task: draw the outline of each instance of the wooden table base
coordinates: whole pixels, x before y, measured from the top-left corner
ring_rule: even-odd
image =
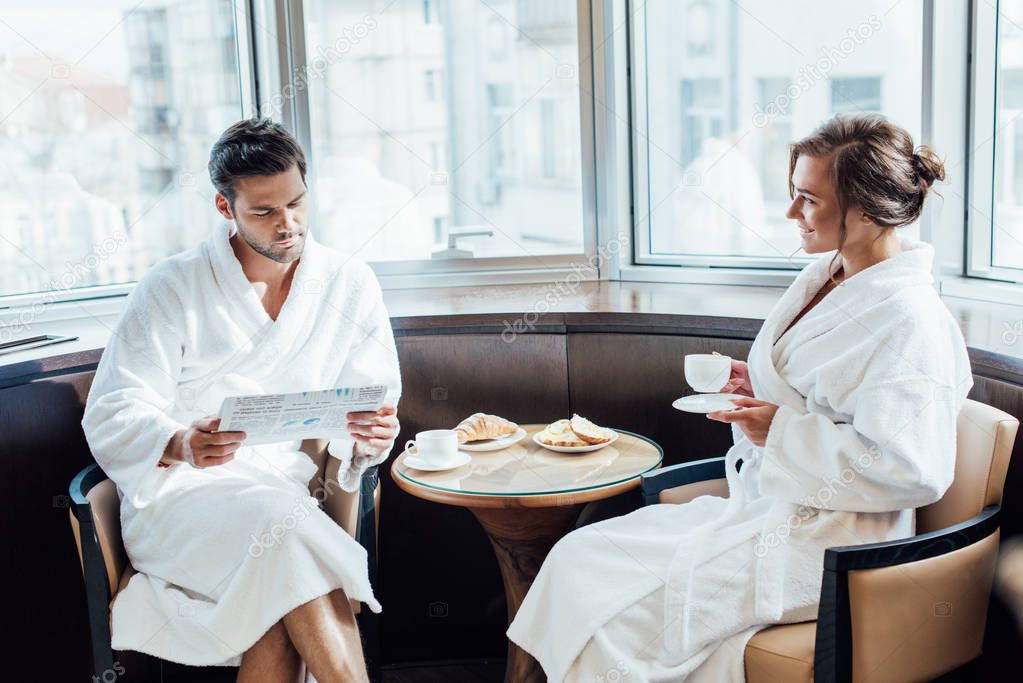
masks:
[[[583,505],[531,508],[469,508],[479,521],[490,539],[500,567],[506,595],[508,619],[510,624],[551,548],[562,537],[572,530]],[[546,679],[541,668],[531,656],[513,643],[509,642],[505,682],[510,683],[543,683]]]

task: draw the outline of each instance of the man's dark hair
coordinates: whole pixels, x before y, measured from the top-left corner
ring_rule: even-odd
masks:
[[[208,167],[212,183],[218,192],[224,195],[233,209],[236,194],[232,183],[238,179],[247,177],[276,175],[287,171],[296,164],[304,183],[306,176],[306,162],[304,154],[298,142],[284,127],[268,118],[252,118],[239,121],[228,128],[212,148]]]

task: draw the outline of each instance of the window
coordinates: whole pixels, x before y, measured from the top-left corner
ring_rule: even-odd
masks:
[[[487,84],[488,129],[498,131],[489,147],[489,165],[487,177],[497,182],[504,177],[513,177],[514,131],[509,127],[501,126],[503,122],[511,117],[514,111],[514,104],[512,88],[511,84]]]
[[[966,274],[973,277],[1023,283],[1023,124],[1023,46],[1023,7],[1017,2],[978,2],[974,8],[972,109],[968,142],[970,154],[970,179],[967,198]]]
[[[438,0],[422,0],[423,16],[423,22],[426,24],[436,24],[441,22],[439,13]]]
[[[461,238],[457,248],[472,250],[475,260],[519,258],[519,268],[547,265],[546,257],[580,255],[584,249],[578,26],[575,3],[523,0],[458,3],[404,0],[378,4],[309,0],[304,6],[307,56],[328,55],[338,35],[352,36],[342,57],[329,60],[308,86],[317,231],[324,243],[351,250],[383,272],[423,272],[425,260],[439,267],[432,255],[446,247],[448,232],[492,230],[495,235]],[[434,12],[444,20],[432,31],[413,30]],[[501,51],[489,42],[494,35],[511,35]],[[385,262],[410,262],[387,270]]]
[[[686,43],[687,55],[695,57],[712,55],[714,51],[715,38],[714,5],[708,0],[699,0],[689,5],[688,15],[686,25]]]
[[[728,266],[738,268],[798,268],[801,264],[798,235],[785,214],[787,207],[788,144],[808,134],[834,112],[870,109],[882,112],[920,138],[923,0],[866,0],[856,3],[829,3],[826,11],[810,0],[788,2],[712,0],[631,2],[635,31],[632,47],[634,109],[638,130],[633,140],[635,195],[636,262],[641,265]]]
[[[831,81],[831,113],[874,111],[882,111],[881,94],[881,77],[833,77]]]
[[[751,156],[755,159],[765,200],[765,209],[772,214],[784,214],[789,201],[786,183],[778,182],[777,168],[787,168],[789,161],[789,145],[792,140],[792,120],[788,110],[778,110],[774,117],[765,123],[753,149],[757,150]],[[762,77],[757,79],[757,105],[762,110],[786,94],[792,82],[786,77]]]
[[[438,101],[441,97],[442,90],[441,75],[439,71],[431,69],[425,72],[425,86],[426,100],[433,102]]]
[[[699,79],[683,79],[681,83],[682,142],[681,155],[684,163],[689,164],[700,155],[704,141],[713,138],[720,138],[724,127],[723,115],[724,111],[720,81],[715,79],[701,78]]]
[[[0,29],[0,218],[0,295],[48,292],[60,295],[75,288],[137,281],[151,264],[200,241],[220,219],[212,205],[213,192],[206,168],[210,146],[225,127],[242,116],[236,51],[221,48],[235,40],[234,11],[232,0],[211,0],[202,3],[122,0],[103,3],[81,3],[71,0],[7,3]],[[192,88],[197,73],[213,75],[217,87]]]
[[[557,161],[556,157],[557,143],[557,136],[555,114],[556,101],[545,99],[541,103],[542,147],[543,151],[542,174],[545,179],[553,179],[557,177]]]
[[[431,167],[439,171],[444,169],[446,166],[446,155],[443,142],[432,142],[429,147],[430,153],[430,161]]]

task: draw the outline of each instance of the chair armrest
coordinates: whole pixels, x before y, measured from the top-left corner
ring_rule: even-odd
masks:
[[[931,532],[908,538],[878,543],[836,547],[826,549],[823,569],[833,571],[844,571],[879,568],[930,558],[966,547],[989,535],[999,527],[1000,505],[991,505],[984,508],[981,513],[961,523]]]
[[[81,522],[85,522],[92,526],[91,504],[87,497],[88,493],[98,484],[108,477],[97,463],[92,463],[78,472],[69,485],[69,495],[71,502],[71,508],[76,518]]]
[[[684,463],[641,474],[641,489],[643,497],[644,505],[657,504],[660,493],[666,489],[709,480],[725,478],[725,457],[717,457]]]
[[[371,585],[377,586],[379,573],[378,550],[378,528],[380,489],[379,480],[379,466],[375,465],[368,468],[363,474],[360,485],[359,505],[355,538],[367,552],[368,575]],[[373,680],[379,680],[374,673],[378,668],[380,661],[380,630],[379,617],[367,609],[361,609],[358,615],[360,630],[364,643],[364,653],[369,671],[373,674]]]
[[[825,553],[815,646],[815,682],[852,681],[853,669],[872,671],[879,680],[930,680],[979,655],[987,604],[997,553],[1000,507],[993,504],[969,520],[946,528],[909,538],[880,543],[828,548]],[[901,655],[891,656],[896,645]]]

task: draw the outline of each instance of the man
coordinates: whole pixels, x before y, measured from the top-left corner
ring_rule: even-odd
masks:
[[[316,243],[309,231],[305,156],[294,138],[280,126],[266,119],[242,121],[230,127],[213,147],[209,165],[217,209],[230,222],[197,247],[156,264],[135,287],[98,367],[82,423],[94,456],[117,486],[122,499],[122,534],[129,559],[138,571],[112,607],[113,648],[138,651],[190,665],[240,664],[239,681],[300,681],[304,664],[319,682],[367,679],[350,598],[380,610],[369,584],[365,551],[318,507],[307,486],[318,468],[295,442],[248,446],[243,432],[220,432],[216,412],[225,396],[301,391],[370,384],[388,385],[386,403],[376,412],[348,414],[349,435],[330,441],[342,487],[353,492],[366,468],[385,459],[399,430],[396,409],[402,386],[390,323],[377,280],[367,265]]]

